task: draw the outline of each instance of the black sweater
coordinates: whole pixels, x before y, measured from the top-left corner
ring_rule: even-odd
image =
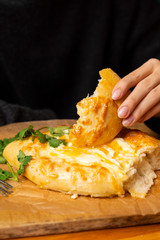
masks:
[[[76,0],[11,0],[0,0],[0,81],[1,85],[0,98],[0,125],[20,121],[35,120],[57,118],[76,118],[76,103],[88,94],[92,94],[97,84],[99,78],[98,71],[109,66],[122,77],[141,65],[150,58],[160,58],[160,4],[158,0]]]

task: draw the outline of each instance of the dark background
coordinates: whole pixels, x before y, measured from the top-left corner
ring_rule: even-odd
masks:
[[[155,0],[77,0],[31,0],[0,0],[0,100],[0,124],[2,125],[10,122],[32,120],[55,118],[77,118],[76,111],[76,103],[88,94],[92,94],[98,82],[99,76],[98,71],[104,68],[110,67],[122,77],[138,67],[150,58],[160,58],[160,4]]]

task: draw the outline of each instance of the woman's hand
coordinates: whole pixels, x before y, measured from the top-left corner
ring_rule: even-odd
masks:
[[[124,120],[122,122],[124,126],[132,126],[136,122],[143,122],[154,116],[160,117],[160,61],[157,59],[151,59],[145,63],[140,67],[123,78],[116,85],[113,90],[112,94],[112,98],[115,100],[121,99],[129,90],[130,88],[135,87],[134,89],[127,97],[121,105],[118,110],[118,116]]]

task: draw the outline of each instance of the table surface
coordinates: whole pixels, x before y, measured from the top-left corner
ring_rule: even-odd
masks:
[[[81,240],[79,239],[88,240],[101,240],[99,239],[108,240],[156,240],[160,240],[160,224],[153,224],[155,225],[150,225],[133,227],[121,228],[92,231],[73,233],[63,234],[34,237],[11,239],[14,240]]]

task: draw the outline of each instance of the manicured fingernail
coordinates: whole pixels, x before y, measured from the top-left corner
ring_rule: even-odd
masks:
[[[122,90],[118,89],[114,91],[112,95],[112,99],[115,100],[119,99],[121,95],[121,91]]]
[[[121,108],[118,112],[118,117],[121,118],[127,117],[127,116],[129,112],[129,110],[127,106],[125,106]]]
[[[130,126],[134,123],[134,119],[132,115],[128,118],[123,120],[122,122],[123,126]]]

